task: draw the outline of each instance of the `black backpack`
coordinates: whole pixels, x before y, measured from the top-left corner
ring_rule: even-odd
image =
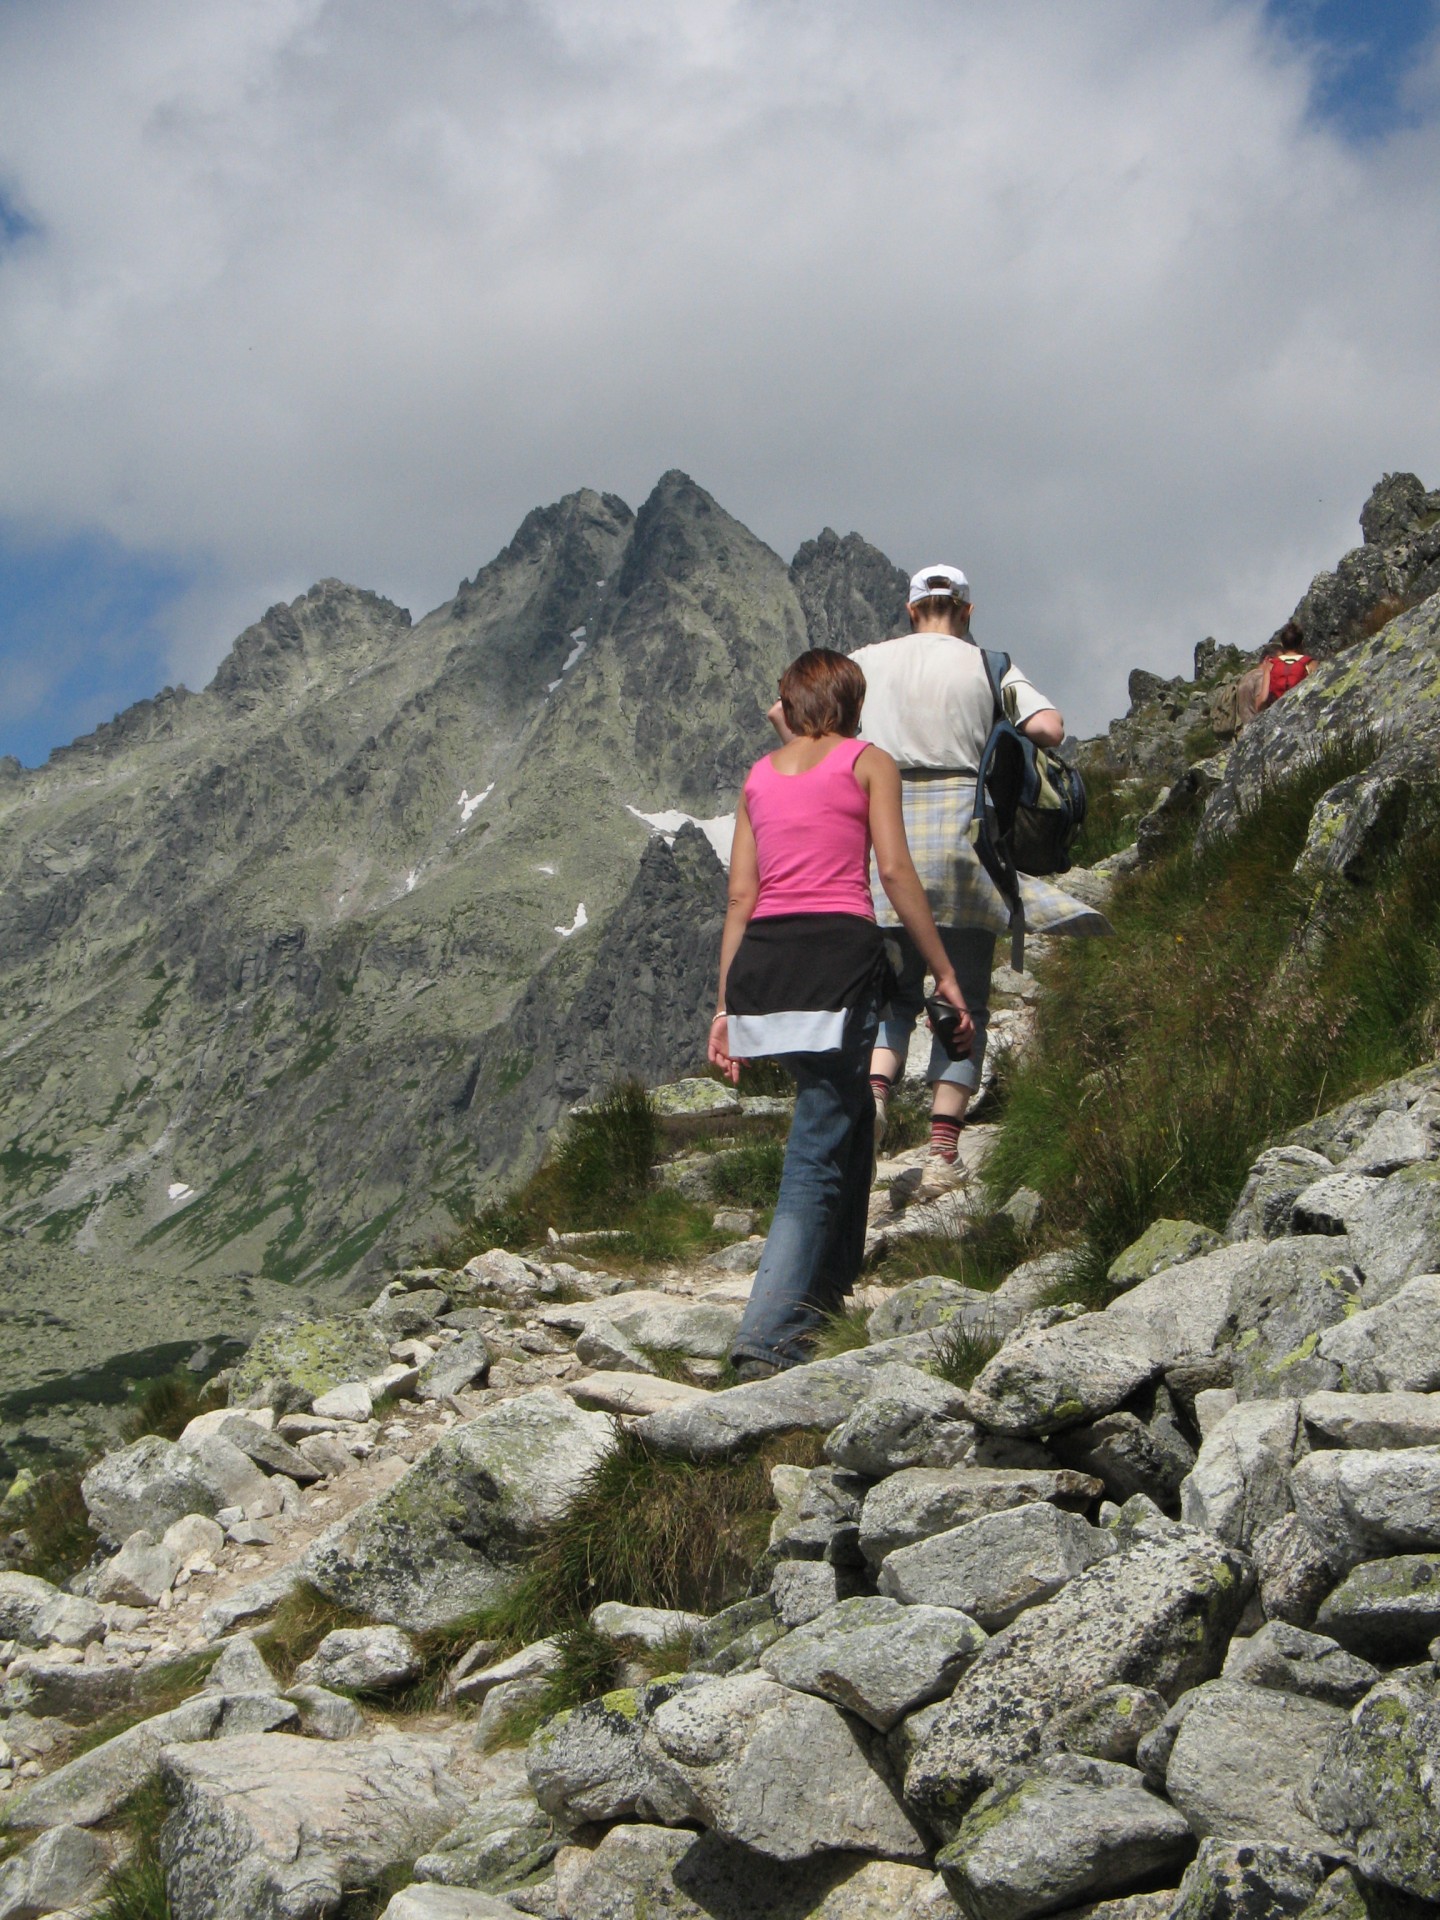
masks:
[[[1086,816],[1086,794],[1080,772],[1057,754],[1030,741],[1005,715],[1002,682],[1012,663],[1007,653],[980,649],[994,702],[995,718],[980,759],[971,834],[980,863],[1011,908],[1012,963],[1018,972],[1023,966],[1024,916],[1018,878],[1020,874],[1041,876],[1065,873],[1072,866],[1071,851]]]

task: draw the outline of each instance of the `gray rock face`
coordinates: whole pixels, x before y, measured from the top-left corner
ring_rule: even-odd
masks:
[[[1400,1285],[1389,1298],[1354,1315],[1322,1334],[1319,1344],[1320,1355],[1340,1368],[1345,1388],[1364,1395],[1394,1391],[1429,1393],[1440,1387],[1440,1275],[1423,1275]],[[1372,1292],[1367,1282],[1365,1297],[1368,1303]]]
[[[1115,1550],[1114,1535],[1092,1527],[1081,1517],[1042,1502],[981,1518],[896,1551],[884,1560],[877,1580],[881,1592],[905,1603],[960,1608],[989,1633],[1008,1625],[1023,1610],[1047,1600],[1084,1569]]]
[[[1290,1847],[1264,1843],[1238,1843],[1212,1837],[1202,1840],[1197,1856],[1184,1873],[1170,1920],[1282,1920],[1306,1911],[1324,1879],[1325,1867],[1314,1855]]]
[[[580,1854],[564,1877],[563,1902],[567,1920],[706,1920],[862,1920],[955,1920],[953,1907],[921,1906],[935,1881],[927,1870],[894,1862],[831,1854],[786,1864],[738,1846],[713,1833],[678,1832],[652,1826],[612,1827],[592,1854]]]
[[[59,1826],[44,1833],[0,1865],[0,1920],[37,1920],[41,1916],[86,1907],[102,1893],[110,1859],[109,1849],[97,1835],[77,1826]]]
[[[915,1370],[892,1374],[892,1384],[861,1402],[852,1415],[826,1440],[825,1456],[833,1465],[878,1480],[902,1468],[920,1466],[938,1467],[958,1464],[974,1441],[975,1429],[966,1417],[966,1396],[947,1382]]]
[[[836,1568],[826,1563],[787,1559],[776,1566],[772,1579],[769,1595],[777,1621],[786,1630],[802,1626],[834,1606],[840,1598]]]
[[[1332,1544],[1321,1540],[1293,1511],[1263,1530],[1253,1542],[1253,1558],[1262,1606],[1268,1620],[1281,1620],[1303,1628],[1312,1624],[1322,1599],[1344,1572],[1343,1558]]]
[[[969,1803],[1009,1767],[1025,1763],[1043,1750],[1053,1721],[1111,1683],[1139,1684],[1171,1700],[1216,1673],[1248,1592],[1245,1562],[1206,1535],[1178,1527],[1159,1537],[1140,1537],[1071,1580],[1047,1605],[1024,1613],[986,1646],[944,1706],[906,1773],[906,1795],[932,1824],[953,1829]]]
[[[381,1372],[389,1362],[389,1334],[369,1314],[351,1313],[315,1318],[288,1316],[263,1329],[235,1370],[230,1389],[231,1406],[269,1406],[279,1413],[308,1410],[316,1397],[346,1382],[363,1381]]]
[[[772,1644],[785,1630],[776,1615],[773,1601],[768,1594],[739,1602],[713,1616],[697,1632],[691,1645],[690,1670],[720,1676],[754,1668],[765,1648]]]
[[[1165,1775],[1167,1792],[1200,1837],[1213,1836],[1236,1842],[1263,1841],[1314,1852],[1326,1849],[1327,1836],[1297,1809],[1297,1795],[1308,1790],[1338,1730],[1346,1724],[1342,1711],[1319,1700],[1219,1679],[1197,1690],[1179,1727]]]
[[[1392,1297],[1414,1275],[1433,1275],[1440,1270],[1440,1165],[1432,1161],[1404,1168],[1384,1179],[1358,1212],[1351,1229],[1353,1255],[1365,1276],[1365,1302],[1373,1307]]]
[[[412,1631],[422,1631],[477,1608],[504,1591],[528,1547],[562,1514],[593,1468],[614,1443],[612,1424],[602,1415],[583,1412],[563,1397],[538,1390],[491,1408],[446,1434],[394,1485],[320,1537],[305,1556],[303,1571],[328,1598]]]
[[[93,1525],[104,1538],[119,1543],[141,1529],[159,1536],[168,1526],[190,1512],[211,1516],[227,1505],[243,1506],[265,1496],[266,1478],[235,1446],[218,1437],[206,1437],[187,1449],[151,1434],[98,1460],[82,1481],[82,1493]]]
[[[206,1676],[205,1689],[224,1693],[278,1692],[278,1685],[254,1639],[247,1635],[238,1635],[224,1648]]]
[[[1305,1429],[1313,1441],[1366,1450],[1440,1445],[1440,1393],[1400,1392],[1322,1392],[1306,1396],[1301,1409]]]
[[[1074,1320],[1013,1336],[984,1367],[967,1396],[972,1416],[982,1426],[995,1433],[1022,1435],[1046,1433],[1109,1413],[1162,1370],[1147,1341],[1117,1324],[1106,1314],[1086,1314]]]
[[[657,1711],[684,1689],[671,1682],[656,1682],[639,1689],[620,1689],[553,1717],[534,1734],[527,1751],[526,1766],[530,1786],[542,1810],[571,1824],[639,1818],[674,1823],[692,1812],[689,1796],[644,1741],[644,1731]]]
[[[1319,1151],[1292,1145],[1266,1149],[1252,1166],[1242,1193],[1226,1227],[1226,1239],[1234,1243],[1254,1238],[1271,1239],[1288,1231],[1295,1200],[1302,1191],[1333,1171],[1332,1163]]]
[[[491,1362],[490,1348],[479,1332],[469,1332],[444,1348],[421,1367],[415,1390],[417,1398],[423,1401],[448,1399],[465,1388],[483,1381]]]
[[[496,1893],[525,1884],[553,1859],[563,1840],[555,1821],[540,1808],[522,1776],[501,1781],[478,1796],[463,1820],[414,1863],[416,1876],[419,1881]]]
[[[418,1676],[421,1664],[416,1648],[408,1636],[392,1626],[333,1630],[324,1637],[312,1656],[295,1670],[296,1683],[362,1692],[385,1691],[402,1686]]]
[[[840,1468],[823,1467],[810,1470],[793,1504],[786,1502],[772,1525],[769,1542],[770,1553],[783,1558],[834,1557],[836,1547],[852,1541],[856,1535],[866,1481]]]
[[[379,1920],[510,1920],[516,1910],[508,1901],[481,1891],[434,1884],[417,1884],[400,1890],[386,1906]]]
[[[1321,1604],[1316,1622],[1353,1652],[1388,1664],[1421,1659],[1440,1630],[1440,1554],[1413,1554],[1374,1560],[1358,1566]]]
[[[1373,1689],[1336,1736],[1319,1769],[1309,1797],[1309,1809],[1327,1834],[1353,1851],[1362,1874],[1400,1892],[1433,1902],[1440,1901],[1440,1852],[1434,1843],[1440,1824],[1440,1684],[1432,1668],[1419,1667],[1397,1672]]]
[[[547,1310],[540,1317],[548,1325],[589,1330],[605,1325],[634,1346],[675,1351],[702,1358],[723,1359],[728,1353],[744,1309],[734,1302],[714,1299],[691,1300],[657,1291],[638,1291]]]
[[[615,1640],[640,1646],[653,1651],[680,1645],[690,1639],[704,1624],[705,1616],[677,1609],[637,1607],[615,1602],[605,1602],[591,1610],[590,1623],[598,1631]]]
[[[1104,1487],[1096,1478],[1067,1469],[990,1467],[946,1469],[907,1469],[890,1476],[866,1495],[860,1515],[859,1547],[867,1562],[876,1567],[895,1550],[983,1516],[1042,1501],[1080,1507],[1101,1496]]]
[[[1336,1450],[1311,1453],[1297,1464],[1290,1478],[1295,1509],[1312,1531],[1350,1562],[1392,1554],[1440,1549],[1440,1448],[1417,1448],[1397,1451]]]
[[[177,1920],[306,1920],[334,1910],[345,1888],[368,1884],[397,1862],[415,1857],[456,1823],[465,1810],[464,1795],[443,1769],[448,1750],[439,1742],[400,1733],[351,1742],[312,1742],[282,1734],[266,1734],[206,1745],[166,1748],[160,1767],[172,1808],[160,1840],[172,1912]]]
[[[1414,1110],[1380,1112],[1341,1164],[1346,1172],[1383,1176],[1433,1157],[1436,1143],[1430,1118]]]
[[[1352,1707],[1381,1676],[1370,1663],[1349,1653],[1334,1639],[1304,1631],[1282,1621],[1269,1621],[1250,1638],[1233,1640],[1222,1673],[1222,1679],[1298,1694],[1342,1708]]]
[[[1293,1205],[1291,1219],[1292,1230],[1298,1234],[1342,1235],[1348,1233],[1350,1221],[1357,1219],[1379,1183],[1373,1178],[1355,1171],[1338,1171],[1322,1177],[1298,1195]]]
[[[1113,1260],[1106,1276],[1116,1290],[1127,1290],[1172,1267],[1183,1264],[1216,1250],[1222,1244],[1220,1235],[1209,1228],[1187,1220],[1160,1219],[1152,1223],[1140,1237]]]
[[[1099,1689],[1089,1698],[1054,1719],[1049,1735],[1061,1749],[1093,1758],[1133,1765],[1140,1742],[1161,1725],[1166,1716],[1167,1704],[1161,1695],[1143,1687],[1114,1684]]]
[[[180,1566],[179,1558],[150,1533],[142,1531],[131,1535],[119,1552],[99,1572],[92,1583],[96,1599],[138,1607],[152,1607],[170,1590]]]
[[[948,1887],[971,1920],[1025,1920],[1097,1896],[1117,1894],[1184,1860],[1191,1837],[1182,1816],[1145,1789],[1142,1777],[1131,1768],[1069,1754],[1050,1756],[1018,1780],[991,1789],[976,1802],[953,1840],[936,1857]]]
[[[1193,1470],[1180,1488],[1180,1513],[1187,1524],[1201,1528],[1234,1546],[1249,1550],[1257,1536],[1291,1509],[1289,1477],[1295,1458],[1299,1428],[1298,1405],[1293,1399],[1243,1401],[1224,1414],[1205,1437]]]
[[[1335,1365],[1320,1349],[1323,1331],[1344,1319],[1347,1309],[1355,1306],[1360,1290],[1359,1276],[1345,1258],[1349,1243],[1321,1235],[1272,1241],[1251,1270],[1237,1277],[1231,1291],[1230,1314],[1235,1333],[1232,1383],[1241,1401],[1299,1395],[1340,1384]]]
[[[1365,1881],[1349,1866],[1342,1866],[1331,1873],[1303,1913],[1302,1920],[1429,1920],[1431,1906],[1373,1882]]]
[[[0,1573],[0,1639],[16,1640],[23,1646],[38,1647],[54,1644],[79,1649],[102,1637],[104,1630],[104,1613],[94,1601],[66,1593],[35,1576],[13,1572]]]
[[[771,1677],[787,1687],[820,1696],[853,1712],[883,1733],[924,1703],[947,1694],[985,1642],[985,1635],[971,1618],[949,1606],[906,1605],[881,1597],[844,1600],[812,1622],[786,1634],[762,1654],[760,1664]]]
[[[1233,1337],[1233,1304],[1236,1292],[1267,1257],[1267,1250],[1259,1244],[1229,1245],[1165,1270],[1122,1295],[1104,1311],[1108,1325],[1128,1330],[1129,1337],[1145,1345],[1166,1370],[1211,1360]]]
[[[22,1655],[10,1665],[0,1697],[0,1711],[61,1719],[83,1726],[109,1711],[129,1703],[134,1692],[134,1673],[128,1665],[112,1664],[93,1666],[47,1660],[43,1655]]]
[[[677,1695],[658,1710],[646,1731],[646,1742],[688,1792],[695,1815],[715,1831],[776,1860],[795,1861],[823,1851],[856,1851],[915,1862],[927,1851],[886,1776],[876,1769],[880,1751],[868,1747],[854,1723],[826,1701],[782,1687],[767,1676],[746,1673]],[[795,1755],[806,1755],[806,1766],[796,1769]]]
[[[993,1295],[940,1276],[927,1276],[895,1289],[868,1316],[867,1327],[872,1342],[942,1327],[958,1317],[966,1324],[982,1324],[988,1316],[995,1316]]]
[[[5,1808],[8,1825],[49,1829],[66,1825],[91,1827],[110,1817],[154,1771],[162,1749],[172,1744],[209,1740],[222,1725],[224,1696],[201,1694],[178,1708],[144,1721],[72,1760],[10,1797]]]

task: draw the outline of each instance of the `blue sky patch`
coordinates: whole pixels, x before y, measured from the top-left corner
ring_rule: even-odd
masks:
[[[1316,111],[1350,138],[1360,140],[1380,138],[1411,119],[1404,100],[1405,82],[1440,26],[1440,7],[1435,0],[1269,0],[1269,13],[1294,39],[1319,49],[1320,59],[1314,104]]]
[[[164,620],[167,610],[193,582],[193,574],[159,558],[131,553],[101,536],[76,536],[62,542],[33,543],[0,524],[0,755],[11,754],[30,766],[41,764],[53,747],[65,743],[143,697],[154,694],[169,678]]]

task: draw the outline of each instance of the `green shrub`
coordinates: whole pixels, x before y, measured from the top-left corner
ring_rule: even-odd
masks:
[[[87,1565],[99,1544],[91,1528],[80,1485],[87,1466],[83,1465],[52,1469],[38,1475],[27,1493],[7,1513],[7,1522],[23,1532],[27,1546],[15,1562],[15,1570],[32,1574],[58,1585]]]
[[[131,1408],[122,1425],[122,1436],[129,1442],[151,1433],[175,1440],[194,1417],[225,1405],[225,1392],[199,1382],[188,1370],[181,1369],[137,1384],[132,1391]]]
[[[1159,790],[1158,783],[1127,777],[1100,763],[1082,768],[1087,798],[1087,816],[1071,855],[1075,866],[1091,866],[1135,842],[1137,825],[1153,806]]]
[[[895,1286],[917,1278],[940,1276],[982,1291],[992,1291],[1033,1250],[1008,1217],[998,1214],[968,1222],[963,1232],[942,1232],[911,1236],[896,1242],[875,1267],[875,1278],[880,1285]]]
[[[968,1388],[1002,1344],[993,1320],[976,1327],[965,1327],[958,1317],[934,1332],[934,1355],[926,1364],[928,1370],[953,1385],[962,1388]]]
[[[745,1141],[726,1149],[711,1172],[710,1187],[715,1200],[722,1204],[761,1209],[773,1206],[778,1196],[785,1152],[784,1138],[767,1137]]]
[[[1109,1261],[1162,1213],[1222,1227],[1260,1148],[1330,1104],[1433,1055],[1440,1032],[1440,801],[1434,793],[1412,802],[1404,848],[1382,862],[1369,888],[1297,877],[1293,871],[1317,797],[1366,763],[1372,751],[1361,741],[1331,748],[1266,796],[1229,839],[1200,851],[1184,844],[1119,884],[1111,902],[1114,940],[1065,942],[1045,973],[1036,1043],[1016,1069],[986,1184],[997,1198],[1026,1183],[1046,1194],[1048,1233],[1078,1240],[1076,1276],[1067,1297],[1100,1298]]]
[[[131,1848],[122,1864],[108,1874],[101,1902],[94,1912],[94,1920],[171,1920],[171,1911],[159,1849],[159,1834],[169,1810],[162,1786],[153,1778],[134,1793],[121,1809],[116,1823],[127,1831]]]

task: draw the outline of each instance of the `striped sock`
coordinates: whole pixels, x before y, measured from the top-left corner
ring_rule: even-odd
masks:
[[[937,1156],[951,1164],[956,1161],[961,1123],[958,1119],[932,1113],[930,1151],[933,1156]]]
[[[895,1083],[887,1076],[877,1073],[870,1073],[869,1081],[873,1096],[877,1102],[883,1105],[887,1101]]]

